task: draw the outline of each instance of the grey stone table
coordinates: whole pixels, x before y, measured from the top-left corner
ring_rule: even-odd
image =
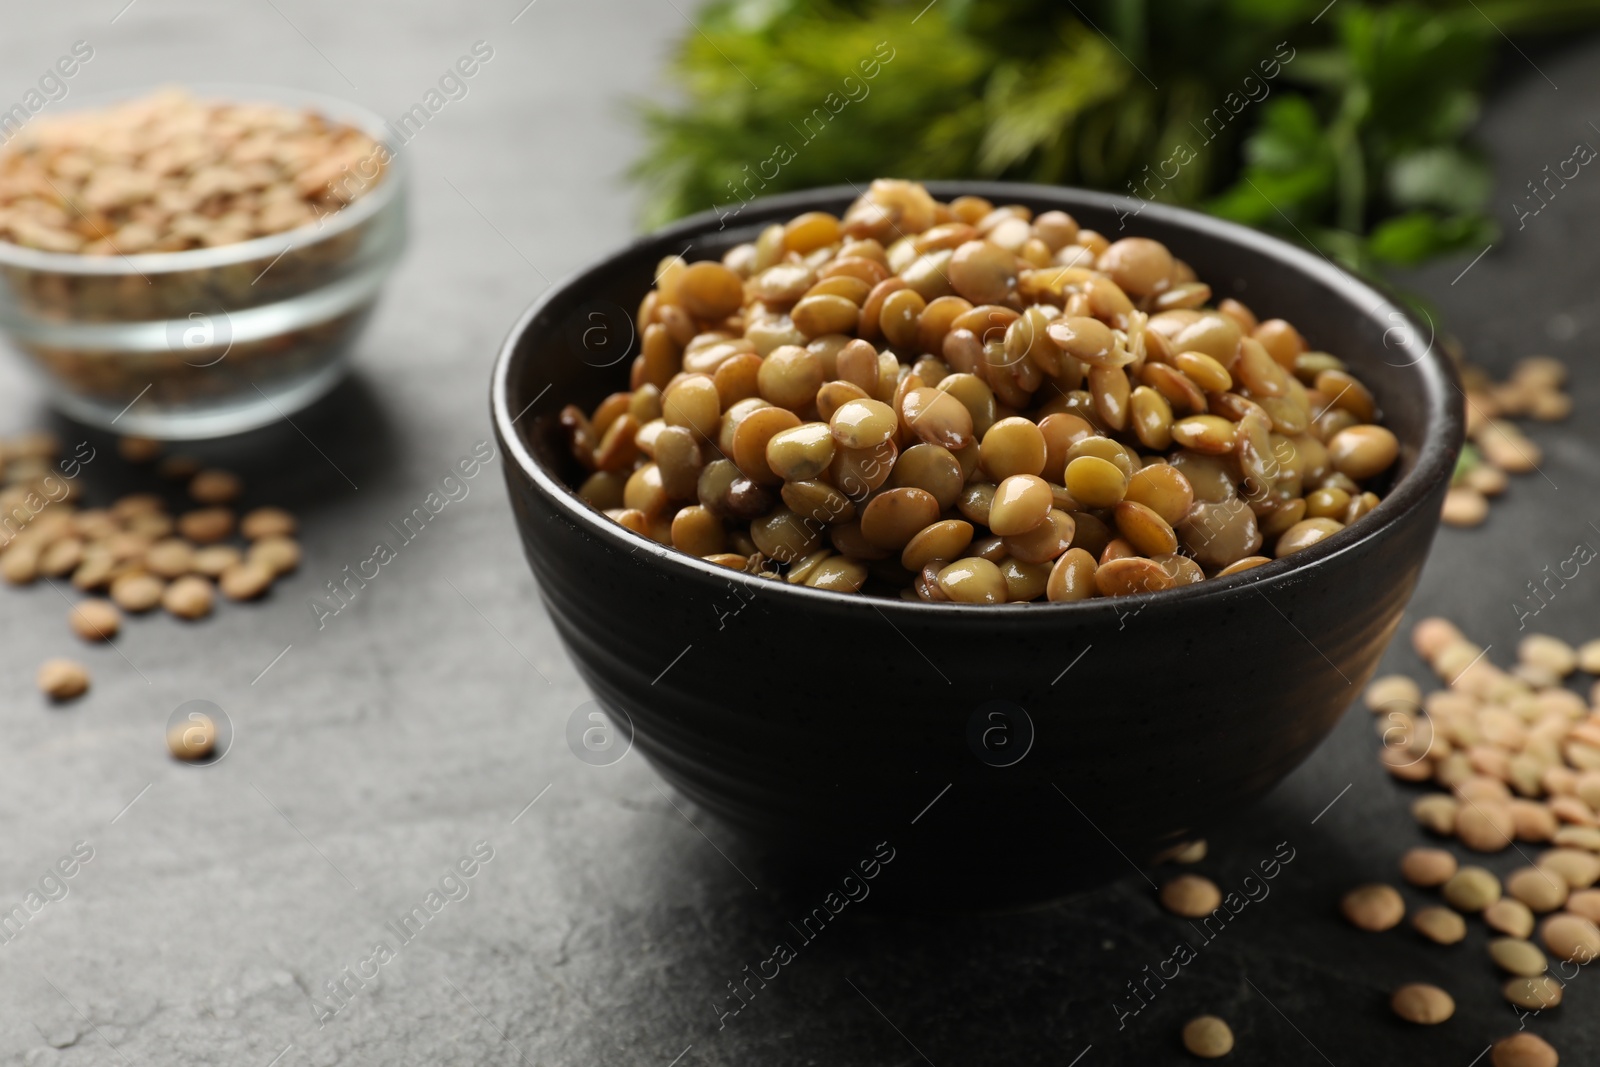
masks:
[[[635,206],[618,173],[639,147],[619,100],[652,90],[669,40],[690,30],[674,2],[480,0],[428,6],[262,0],[220,6],[188,0],[95,0],[94,4],[15,6],[0,42],[0,98],[11,101],[79,38],[96,52],[69,87],[72,95],[166,79],[294,84],[336,93],[398,116],[477,40],[493,46],[493,60],[415,139],[415,240],[344,386],[298,420],[202,451],[248,476],[252,500],[292,502],[303,517],[304,565],[265,602],[189,626],[161,617],[131,623],[113,648],[83,649],[65,628],[65,606],[48,587],[0,591],[0,905],[8,910],[77,849],[75,873],[0,951],[0,1061],[55,1067],[92,1064],[902,1064],[1183,1062],[1175,1030],[1199,1010],[1226,1015],[1239,1035],[1238,1063],[1467,1064],[1518,1021],[1498,1000],[1478,934],[1450,951],[1424,946],[1407,932],[1357,937],[1332,918],[1338,892],[1353,881],[1391,877],[1397,852],[1419,839],[1403,814],[1409,795],[1378,771],[1369,716],[1360,711],[1267,802],[1216,834],[1203,870],[1229,889],[1285,841],[1295,857],[1260,899],[1208,942],[1157,908],[1144,873],[1125,869],[1104,889],[1022,914],[945,918],[845,914],[720,1028],[729,989],[813,903],[742,877],[743,845],[662,787],[637,755],[600,769],[574,759],[563,738],[568,715],[587,697],[543,613],[511,526],[497,460],[337,616],[319,621],[308,603],[489,435],[484,394],[492,352],[517,312],[551,280],[627,237]],[[1600,403],[1592,361],[1600,179],[1584,174],[1520,231],[1509,204],[1526,182],[1595,133],[1600,48],[1581,46],[1511,64],[1483,131],[1496,150],[1504,238],[1467,272],[1466,256],[1411,279],[1489,366],[1541,348],[1572,360],[1580,411]],[[1512,604],[1539,569],[1596,537],[1596,430],[1585,418],[1532,432],[1546,449],[1545,476],[1522,477],[1482,531],[1442,533],[1413,609],[1461,618],[1502,657],[1518,637]],[[162,747],[168,714],[197,697],[224,707],[238,732],[227,759],[203,770],[174,764]],[[1600,979],[1584,974],[1559,1009],[1531,1022],[1577,1064],[1600,1060]],[[1453,988],[1463,1009],[1449,1025],[1421,1033],[1388,1016],[1385,991],[1412,978]],[[1600,585],[1586,572],[1536,619],[1539,627],[1575,640],[1600,633]],[[86,700],[52,709],[31,688],[39,660],[79,654],[96,675]],[[41,398],[10,359],[0,365],[0,431],[48,422]],[[1159,967],[1181,937],[1197,944],[1197,956],[1135,1013],[1126,986]],[[91,496],[141,479],[102,448],[87,476]],[[1408,649],[1395,648],[1389,667],[1420,671]],[[404,940],[390,927],[422,905]]]

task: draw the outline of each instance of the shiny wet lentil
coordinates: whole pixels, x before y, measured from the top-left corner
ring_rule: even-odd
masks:
[[[812,211],[730,250],[720,262],[667,257],[641,310],[641,345],[628,391],[611,394],[590,414],[569,407],[559,420],[586,475],[582,497],[623,524],[703,558],[750,551],[749,569],[823,588],[874,589],[910,578],[918,596],[975,603],[1128,595],[1223,576],[1293,553],[1359,520],[1378,499],[1368,486],[1398,460],[1398,441],[1380,425],[1377,399],[1337,356],[1314,351],[1292,324],[1227,299],[1211,307],[1211,289],[1159,242],[1136,236],[1108,240],[1059,211],[1041,213],[966,197],[942,206],[914,183],[880,179],[841,217]],[[228,514],[189,520],[188,542],[221,541]],[[100,553],[84,576],[88,588],[104,588],[119,564]],[[30,580],[40,562],[15,552],[4,560],[7,577]],[[246,536],[291,533],[252,515]],[[221,482],[196,496],[209,503],[231,499]],[[802,536],[788,532],[789,519],[813,526]]]

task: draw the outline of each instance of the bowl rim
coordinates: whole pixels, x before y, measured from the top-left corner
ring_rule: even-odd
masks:
[[[0,266],[57,274],[85,276],[114,276],[164,274],[219,268],[285,254],[295,246],[307,248],[352,229],[382,211],[400,195],[408,177],[404,146],[395,147],[388,121],[366,107],[332,95],[289,87],[249,83],[165,83],[103,91],[75,100],[73,107],[50,112],[45,118],[60,117],[149,95],[168,89],[180,89],[196,97],[231,103],[262,103],[311,107],[327,116],[357,125],[387,151],[389,174],[377,186],[342,209],[294,229],[212,248],[97,256],[34,249],[0,239]]]
[[[625,555],[647,556],[668,569],[746,585],[753,597],[775,589],[815,608],[873,608],[882,613],[898,613],[925,623],[971,615],[1008,626],[1044,612],[1125,617],[1125,606],[1177,606],[1292,584],[1300,573],[1359,549],[1423,506],[1441,480],[1448,482],[1464,439],[1464,413],[1453,395],[1462,391],[1452,360],[1437,350],[1432,334],[1423,345],[1414,318],[1373,287],[1326,259],[1257,230],[1184,208],[1076,187],[973,180],[930,180],[921,183],[939,200],[974,194],[995,201],[1051,203],[1070,212],[1074,205],[1115,212],[1128,204],[1162,222],[1249,249],[1302,274],[1357,305],[1371,307],[1366,316],[1386,328],[1385,339],[1400,330],[1398,346],[1412,357],[1394,366],[1415,368],[1425,400],[1426,431],[1414,465],[1362,520],[1298,552],[1232,575],[1159,591],[1070,602],[1035,601],[994,605],[937,603],[822,590],[754,576],[681,553],[615,523],[581,499],[534,456],[515,424],[524,412],[513,415],[509,405],[510,382],[520,341],[541,314],[564,295],[591,284],[594,276],[646,247],[702,235],[728,217],[714,208],[639,237],[561,278],[538,295],[516,320],[501,345],[492,373],[490,403],[493,429],[525,478],[561,515]],[[761,197],[745,202],[738,210],[755,207],[759,216],[823,209],[823,205],[856,199],[863,190],[852,183]]]

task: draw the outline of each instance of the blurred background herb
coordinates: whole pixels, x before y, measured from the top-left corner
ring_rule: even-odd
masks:
[[[1496,59],[1519,62],[1523,37],[1600,23],[1600,0],[1142,0],[1016,0],[1002,4],[956,0],[715,0],[697,11],[671,67],[679,101],[641,106],[650,146],[632,174],[646,188],[649,225],[765,193],[892,175],[917,178],[983,177],[1096,187],[1148,199],[1194,206],[1306,243],[1363,273],[1485,247],[1497,231],[1487,211],[1491,172],[1469,136]],[[886,41],[893,57],[868,81],[858,66]],[[827,124],[796,125],[823,106]]]

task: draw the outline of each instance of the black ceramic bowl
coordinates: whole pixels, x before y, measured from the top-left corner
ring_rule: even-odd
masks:
[[[580,500],[554,417],[567,402],[588,408],[626,384],[636,341],[631,317],[665,254],[711,259],[770,224],[812,209],[841,213],[856,193],[846,186],[752,201],[723,227],[714,213],[693,217],[608,256],[540,296],[511,331],[493,371],[492,410],[517,523],[543,598],[578,669],[604,706],[631,719],[636,747],[680,793],[763,845],[770,857],[836,873],[893,850],[879,887],[924,901],[973,906],[1031,901],[1129,872],[1122,854],[1136,861],[1249,805],[1306,758],[1360,693],[1396,628],[1429,549],[1463,433],[1460,394],[1447,358],[1382,295],[1316,256],[1253,231],[1194,213],[1150,204],[1118,226],[1135,202],[1098,193],[1039,186],[947,181],[928,185],[941,200],[964,194],[1065,212],[1109,237],[1140,234],[1163,241],[1223,297],[1293,322],[1315,347],[1344,358],[1373,390],[1402,450],[1384,501],[1360,522],[1304,551],[1233,577],[1126,599],[979,607],[862,598],[760,580],[668,550],[613,523]]]

